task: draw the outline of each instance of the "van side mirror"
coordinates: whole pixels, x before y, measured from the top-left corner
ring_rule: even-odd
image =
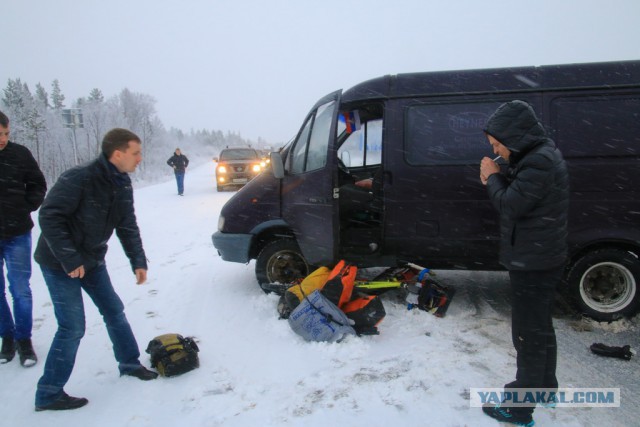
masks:
[[[284,167],[282,157],[279,152],[270,152],[270,162],[273,175],[276,179],[280,179],[284,178]]]

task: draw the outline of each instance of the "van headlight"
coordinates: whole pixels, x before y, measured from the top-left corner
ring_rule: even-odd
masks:
[[[225,219],[222,215],[219,216],[218,225],[218,229],[221,233],[222,232],[224,227]]]
[[[252,171],[255,173],[259,173],[261,169],[260,164],[256,164],[252,166]]]

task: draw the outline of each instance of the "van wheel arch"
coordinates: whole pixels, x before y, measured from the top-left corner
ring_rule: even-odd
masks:
[[[282,237],[270,241],[263,246],[256,259],[255,272],[257,280],[259,284],[274,283],[290,283],[297,279],[306,277],[309,273],[310,267],[303,255],[295,239]]]
[[[566,274],[566,279],[570,296],[580,311],[586,315],[598,321],[611,321],[635,314],[640,306],[640,261],[637,254],[628,250],[614,247],[603,247],[589,251],[574,259]]]

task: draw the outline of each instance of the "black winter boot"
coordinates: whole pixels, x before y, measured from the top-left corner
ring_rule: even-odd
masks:
[[[15,348],[15,340],[11,337],[2,337],[2,345],[0,353],[0,364],[4,364],[10,362],[14,358],[16,349]]]
[[[34,366],[37,362],[37,357],[34,351],[32,344],[31,339],[26,339],[22,340],[17,340],[17,349],[19,356],[21,365],[24,367],[29,367]]]
[[[137,378],[144,381],[152,380],[158,378],[158,373],[150,370],[141,365],[137,368],[129,372],[121,373],[121,376],[129,376]]]
[[[70,396],[64,392],[63,392],[61,396],[56,400],[49,404],[41,406],[36,406],[34,411],[57,410],[67,410],[76,409],[86,405],[89,401],[85,398],[79,398]]]

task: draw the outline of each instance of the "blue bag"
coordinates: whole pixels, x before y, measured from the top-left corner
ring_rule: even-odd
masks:
[[[294,331],[308,341],[335,342],[342,340],[345,336],[356,334],[349,318],[340,309],[317,290],[304,298],[296,308],[291,313],[288,319],[289,324]]]

